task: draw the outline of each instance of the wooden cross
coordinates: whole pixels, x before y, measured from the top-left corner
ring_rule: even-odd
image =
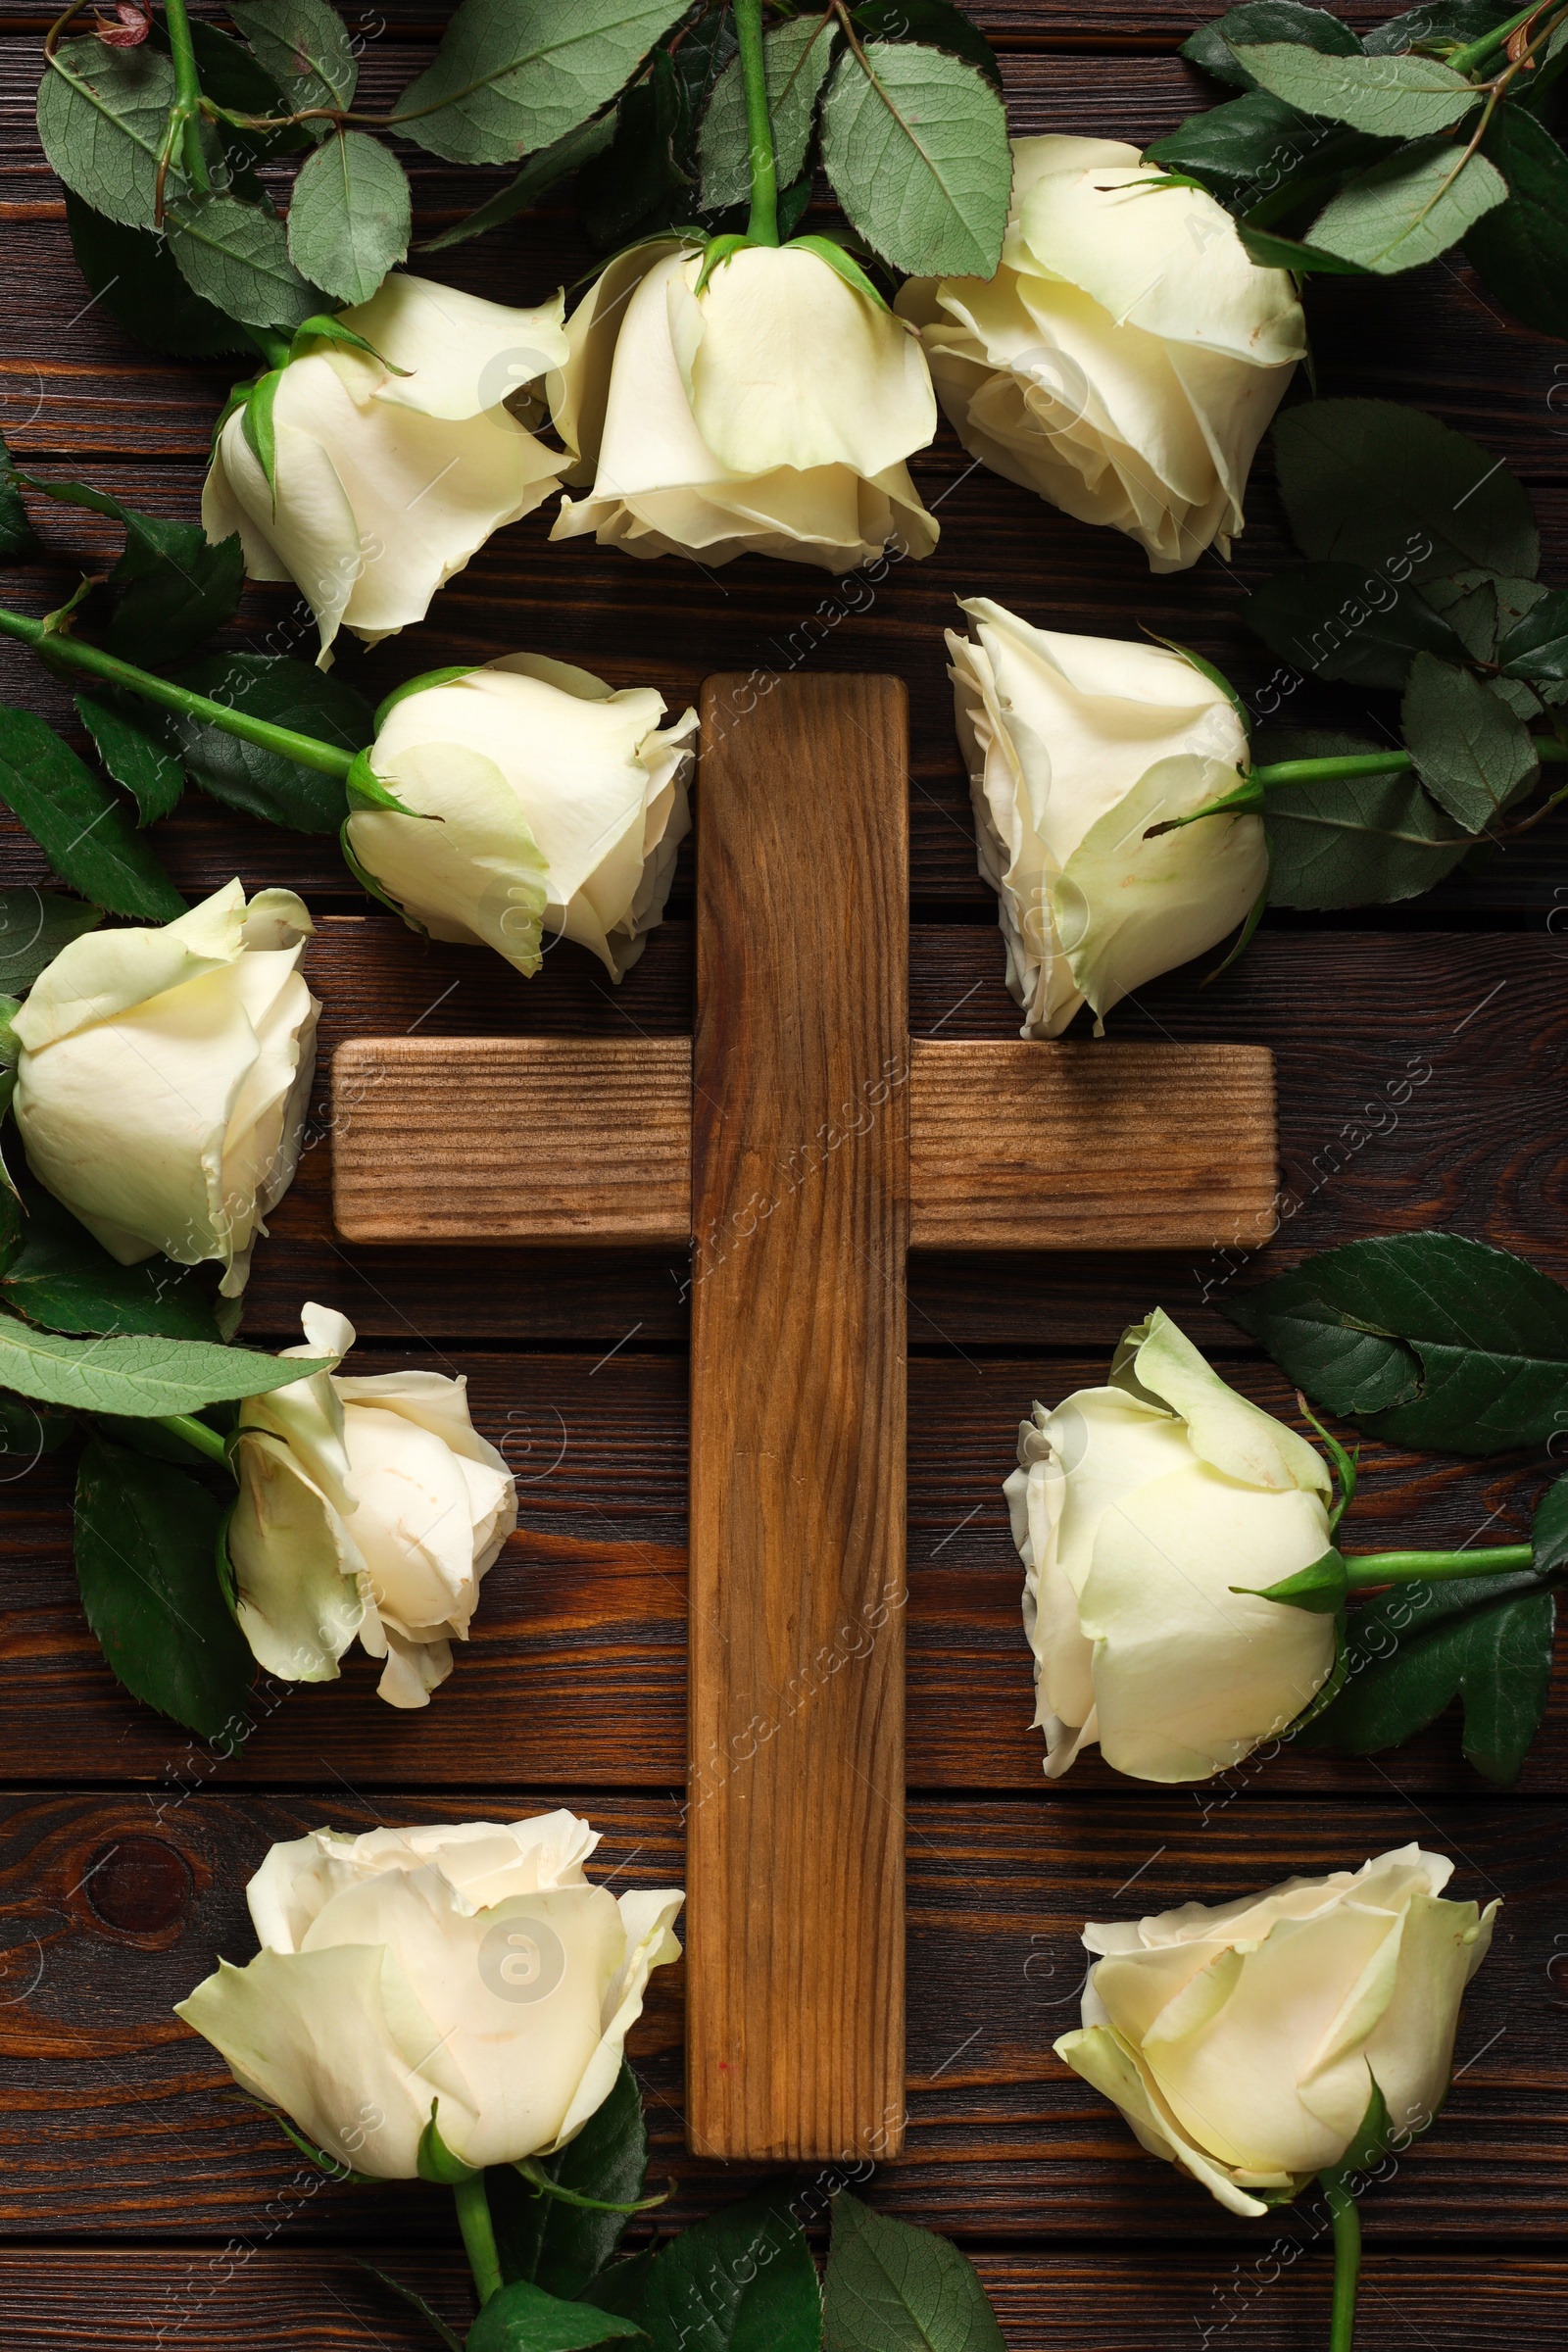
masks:
[[[1264,1235],[1277,1182],[1272,1059],[1262,1048],[925,1041],[907,1035],[907,749],[905,688],[886,676],[791,675],[759,702],[747,679],[717,676],[705,685],[697,895],[697,1023],[693,1040],[358,1039],[337,1051],[333,1206],[340,1235],[359,1244],[692,1245],[688,2133],[700,2154],[781,2161],[898,2154],[904,2124],[904,1668],[906,1251],[1209,1248]]]

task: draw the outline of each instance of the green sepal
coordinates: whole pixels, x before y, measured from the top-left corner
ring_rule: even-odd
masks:
[[[435,669],[408,680],[390,692],[375,711],[373,723],[378,734],[391,711],[407,698],[421,691],[454,682],[474,672],[482,664],[470,663],[458,663]]]
[[[885,311],[891,307],[855,257],[837,240],[823,235],[809,234],[792,239],[788,249],[807,251],[825,263],[846,283]]]
[[[413,372],[394,364],[364,337],[347,327],[336,318],[324,314],[311,317],[293,330],[289,353],[290,361],[300,358],[314,342],[330,342],[354,349],[373,358],[394,375],[407,376]]]
[[[437,2119],[439,2102],[432,2100],[430,2117],[419,2138],[416,2158],[417,2172],[420,2179],[443,2186],[456,2187],[482,2178],[482,2169],[467,2165],[447,2147],[439,2132]]]
[[[1348,1585],[1346,1561],[1337,1548],[1332,1547],[1312,1563],[1267,1589],[1231,1587],[1232,1592],[1265,1598],[1316,1614],[1339,1614],[1345,1607]]]
[[[260,378],[252,377],[232,387],[213,428],[211,446],[215,450],[224,427],[235,413],[245,408]]]
[[[1395,2129],[1380,2087],[1374,2076],[1370,2098],[1360,2125],[1337,2165],[1326,2168],[1320,2178],[1342,2178],[1346,2175],[1370,2170],[1391,2151]]]
[[[365,2185],[377,2185],[376,2177],[361,2174],[321,2149],[300,2131],[287,2115],[247,2093],[242,2093],[256,2106],[279,2127],[297,2150],[320,2171],[335,2180]]]
[[[1264,788],[1250,776],[1242,777],[1235,789],[1198,810],[1180,818],[1165,820],[1148,829],[1144,838],[1151,839],[1213,816],[1262,810],[1265,805]]]
[[[1205,988],[1221,977],[1239,959],[1250,943],[1260,923],[1269,902],[1269,877],[1266,872],[1263,884],[1242,925],[1236,941],[1220,962],[1202,977],[1200,986]]]
[[[660,2207],[673,2194],[673,2185],[662,2192],[628,2203],[621,2203],[596,2199],[567,2188],[558,2181],[533,2157],[514,2161],[513,2168],[529,2185],[535,2193],[547,2195],[568,2205],[594,2212],[634,2215]]]
[[[275,517],[277,496],[275,432],[273,413],[277,390],[282,378],[282,369],[274,369],[261,375],[252,386],[243,408],[242,430],[246,441],[262,467],[271,496],[273,513]]]
[[[349,839],[347,819],[339,832],[340,852],[351,873],[368,894],[422,936],[426,936],[424,926],[408,914],[404,907],[395,901],[361,862],[354,852]]]
[[[387,810],[423,821],[444,822],[442,818],[432,813],[414,810],[401,802],[374,773],[370,763],[370,752],[363,749],[356,757],[345,782],[345,792],[352,808]]]
[[[1317,1418],[1298,1392],[1298,1402],[1302,1414],[1330,1455],[1340,1486],[1340,1498],[1329,1514],[1330,1534],[1336,1533],[1342,1519],[1353,1500],[1357,1486],[1359,1449],[1352,1455]]]
[[[703,265],[693,293],[700,297],[713,271],[731,259],[738,251],[760,242],[742,232],[726,232],[707,241],[704,248]]]
[[[219,1587],[231,1617],[239,1624],[237,1581],[228,1545],[228,1533],[237,1502],[224,1513],[218,1527],[215,1549],[215,1565]]]

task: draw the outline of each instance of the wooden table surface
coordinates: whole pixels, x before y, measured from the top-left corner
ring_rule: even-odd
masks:
[[[173,874],[192,897],[229,878],[298,886],[318,921],[307,968],[323,1004],[320,1104],[298,1181],[258,1253],[245,1336],[286,1344],[308,1298],[341,1306],[359,1326],[366,1371],[421,1362],[469,1374],[477,1420],[518,1471],[522,1529],[486,1583],[473,1642],[425,1714],[385,1708],[362,1660],[331,1690],[295,1690],[229,1766],[122,1696],[95,1650],[73,1591],[67,1481],[46,1462],[0,1492],[0,2340],[12,2347],[415,2347],[419,2324],[356,2271],[355,2254],[387,2261],[461,2319],[466,2276],[446,2202],[424,2188],[321,2185],[170,2010],[221,1954],[252,1951],[241,1888],[270,1840],[308,1829],[578,1807],[606,1832],[602,1859],[652,1885],[679,1871],[684,1742],[685,1319],[677,1255],[346,1247],[330,1231],[325,1069],[337,1040],[374,1033],[688,1034],[693,965],[689,865],[645,958],[620,991],[569,945],[526,984],[487,955],[422,944],[352,888],[332,845],[251,826],[194,795],[162,836]],[[1252,1396],[1287,1412],[1286,1385],[1218,1311],[1241,1261],[1191,1252],[1134,1258],[912,1261],[909,1295],[908,2148],[865,2193],[961,2238],[982,2268],[1016,2352],[1140,2352],[1224,2340],[1228,2352],[1289,2352],[1325,2343],[1329,2268],[1316,2201],[1249,2228],[1139,2150],[1112,2111],[1050,2053],[1077,2013],[1082,1921],[1231,1894],[1417,1838],[1456,1858],[1455,1894],[1505,1897],[1496,1941],[1463,2014],[1455,2087],[1438,2127],[1366,2201],[1365,2347],[1535,2352],[1568,2337],[1568,2265],[1563,2258],[1568,1690],[1511,1795],[1468,1772],[1451,1722],[1384,1760],[1255,1759],[1202,1790],[1152,1791],[1089,1762],[1046,1785],[1001,1484],[1029,1402],[1101,1377],[1121,1325],[1162,1302]],[[1255,686],[1273,667],[1235,621],[1241,596],[1287,548],[1264,459],[1237,562],[1153,580],[1132,542],[1074,523],[969,462],[947,430],[912,469],[944,528],[940,550],[871,585],[751,558],[719,573],[547,541],[549,508],[499,535],[412,633],[340,667],[374,693],[418,670],[526,646],[691,701],[706,672],[812,666],[896,672],[911,697],[912,1032],[1011,1035],[993,903],[979,881],[939,635],[958,594],[986,593],[1061,629],[1174,634]],[[1167,979],[1113,1016],[1120,1037],[1266,1043],[1278,1056],[1284,1181],[1300,1203],[1266,1262],[1361,1236],[1436,1224],[1494,1240],[1568,1279],[1562,1068],[1568,1042],[1568,832],[1558,821],[1410,907],[1323,919],[1270,917],[1245,958],[1211,989]],[[192,516],[226,369],[161,362],[85,303],[31,117],[47,5],[0,15],[0,427],[40,471],[76,469],[154,513]],[[1455,264],[1399,279],[1315,281],[1308,304],[1322,390],[1409,400],[1469,430],[1531,487],[1553,579],[1568,578],[1568,356],[1501,319]],[[1152,139],[1211,95],[1173,53],[1197,19],[1170,0],[982,0],[1015,127]],[[1517,1540],[1541,1465],[1415,1460],[1369,1447],[1362,1544]],[[632,2048],[681,2213],[736,2193],[746,2175],[682,2153],[679,1970],[660,1978]],[[531,305],[591,261],[564,207],[440,258],[444,275],[496,299]],[[388,0],[362,20],[366,101],[389,97],[426,58],[444,13],[424,0]],[[309,654],[312,636],[286,593],[251,591],[234,644]],[[469,207],[475,180],[409,150],[422,233]],[[0,693],[67,724],[66,697],[8,644]],[[10,575],[11,599],[41,612],[72,579],[64,563]],[[54,548],[102,549],[95,517],[55,508]],[[40,853],[8,834],[0,881],[37,879]]]

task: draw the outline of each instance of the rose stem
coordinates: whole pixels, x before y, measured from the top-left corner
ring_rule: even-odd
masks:
[[[1415,765],[1410,754],[1402,750],[1282,761],[1250,769],[1248,780],[1265,791],[1272,787],[1304,782],[1344,780],[1377,774],[1408,771]],[[1533,744],[1537,758],[1544,762],[1568,760],[1568,746],[1551,737],[1534,737]]]
[[[225,732],[321,773],[347,778],[357,754],[245,712],[145,671],[58,629],[0,608],[0,633],[21,639],[51,662],[57,660],[109,683],[131,691],[164,708],[204,720]]]
[[[1329,2352],[1350,2352],[1355,2339],[1355,2288],[1361,2274],[1361,2218],[1347,2184],[1344,2171],[1318,2173],[1334,2223],[1334,2317],[1329,2328]]]
[[[1467,75],[1496,49],[1502,47],[1515,30],[1541,12],[1541,0],[1532,0],[1532,4],[1467,45],[1452,51],[1445,62],[1450,71]]]
[[[1533,1566],[1535,1553],[1529,1544],[1452,1551],[1398,1551],[1347,1556],[1345,1564],[1350,1589],[1403,1582],[1445,1581],[1498,1574]]]
[[[227,1454],[224,1441],[220,1433],[193,1417],[181,1414],[155,1416],[155,1424],[193,1447],[196,1451],[227,1467]]]
[[[176,109],[182,124],[181,139],[185,172],[194,189],[210,192],[211,180],[201,143],[201,112],[202,96],[184,0],[166,0],[165,15],[176,85]]]
[[[477,2172],[468,2180],[456,2183],[453,2188],[460,2228],[481,2308],[502,2288],[503,2280],[482,2172]]]
[[[735,0],[734,14],[745,91],[752,193],[747,234],[754,243],[776,247],[778,243],[776,162],[766,84],[761,0]]]

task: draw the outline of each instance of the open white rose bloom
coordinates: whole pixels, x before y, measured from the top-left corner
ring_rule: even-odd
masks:
[[[294,581],[318,620],[323,665],[340,626],[372,644],[424,616],[431,599],[498,528],[533,511],[555,487],[566,461],[537,438],[507,405],[564,357],[563,296],[532,311],[512,309],[396,270],[368,303],[337,315],[373,352],[320,340],[283,367],[272,402],[275,496],[237,409],[220,430],[203,495],[203,524],[215,542],[238,530],[250,578]]]
[[[1225,690],[1177,654],[1156,646],[1037,629],[988,598],[960,600],[972,634],[948,633],[957,733],[970,774],[981,874],[998,893],[1009,990],[1024,1012],[1023,1037],[1059,1035],[1086,1001],[1099,1018],[1143,983],[1212,948],[1247,919],[1267,883],[1268,858],[1262,818],[1250,811],[1215,817],[1150,839],[1150,827],[1193,812],[1235,788],[1250,762],[1246,730]]]
[[[213,1260],[222,1265],[221,1295],[237,1298],[248,1277],[254,1244],[295,1174],[313,1073],[318,1005],[297,968],[312,922],[300,898],[285,890],[264,890],[248,903],[238,879],[163,928],[97,929],[71,942],[37,979],[13,1023],[21,1048],[13,1107],[32,1171],[122,1264],[134,1264],[161,1250],[181,1265]]]
[[[629,1891],[617,1898],[587,1881],[582,1867],[600,1840],[586,1822],[563,1811],[514,1823],[378,1830],[358,1838],[325,1830],[272,1847],[247,1891],[261,1952],[242,1969],[223,1961],[175,2011],[220,2050],[244,2090],[286,2111],[317,2146],[374,2179],[416,2178],[418,2141],[436,2104],[444,2145],[474,2168],[549,2154],[573,2137],[612,2089],[651,1971],[680,1957],[672,1926],[684,1899],[680,1890]]]
[[[1197,1902],[1141,1921],[1088,1925],[1082,1939],[1095,1960],[1083,1994],[1082,2027],[1054,2044],[1065,2063],[1118,2106],[1143,2147],[1188,2173],[1232,2213],[1257,2218],[1269,2209],[1255,2190],[1296,2193],[1316,2174],[1340,2163],[1363,2123],[1377,2085],[1398,2144],[1433,2122],[1448,2086],[1462,1992],[1489,1949],[1496,1907],[1441,1899],[1454,1864],[1413,1843],[1324,1879],[1296,1878],[1262,1893],[1211,1908]]]
[[[713,566],[750,551],[848,571],[897,538],[914,558],[929,554],[939,535],[906,471],[906,459],[934,436],[937,410],[920,342],[909,328],[803,247],[746,248],[715,269],[699,295],[703,252],[665,238],[637,246],[612,263],[566,322],[568,358],[548,387],[555,424],[576,461],[567,478],[590,489],[583,500],[564,500],[552,538],[588,534],[642,558],[685,552]]]
[[[1001,266],[994,279],[910,280],[896,308],[920,327],[941,403],[969,453],[1080,519],[1123,530],[1144,545],[1154,572],[1182,569],[1243,528],[1246,482],[1256,448],[1306,347],[1303,314],[1289,272],[1252,264],[1226,210],[1208,194],[1163,174],[1124,142],[1050,135],[1013,141],[1014,188]]]
[[[1047,1734],[1047,1775],[1057,1778],[1094,1742],[1119,1772],[1173,1784],[1210,1778],[1288,1726],[1314,1697],[1334,1668],[1337,1642],[1332,1618],[1231,1588],[1266,1588],[1320,1559],[1331,1547],[1328,1471],[1311,1445],[1227,1387],[1167,1315],[1160,1310],[1124,1335],[1105,1388],[1079,1391],[1021,1425],[1018,1467],[1004,1482],[1015,1543],[1025,1565],[1024,1625],[1036,1662],[1037,1723]]]
[[[262,1667],[295,1681],[336,1680],[341,1657],[357,1636],[369,1655],[386,1660],[378,1694],[396,1707],[420,1707],[452,1671],[451,1641],[466,1639],[483,1578],[516,1523],[515,1485],[505,1458],[471,1427],[465,1380],[416,1370],[362,1378],[339,1376],[329,1369],[243,1403],[232,1457],[240,1492],[227,1531],[240,1628]],[[353,1326],[336,1311],[309,1303],[302,1312],[306,1345],[283,1352],[339,1362],[355,1343]]]
[[[361,875],[416,927],[440,940],[491,947],[526,975],[538,972],[545,928],[587,947],[618,981],[643,953],[647,934],[662,917],[680,843],[689,829],[688,784],[699,719],[690,708],[667,729],[658,725],[667,706],[653,688],[613,690],[584,669],[546,658],[518,653],[450,680],[406,689],[383,708],[370,764],[407,812],[357,807],[345,827],[345,843]]]

